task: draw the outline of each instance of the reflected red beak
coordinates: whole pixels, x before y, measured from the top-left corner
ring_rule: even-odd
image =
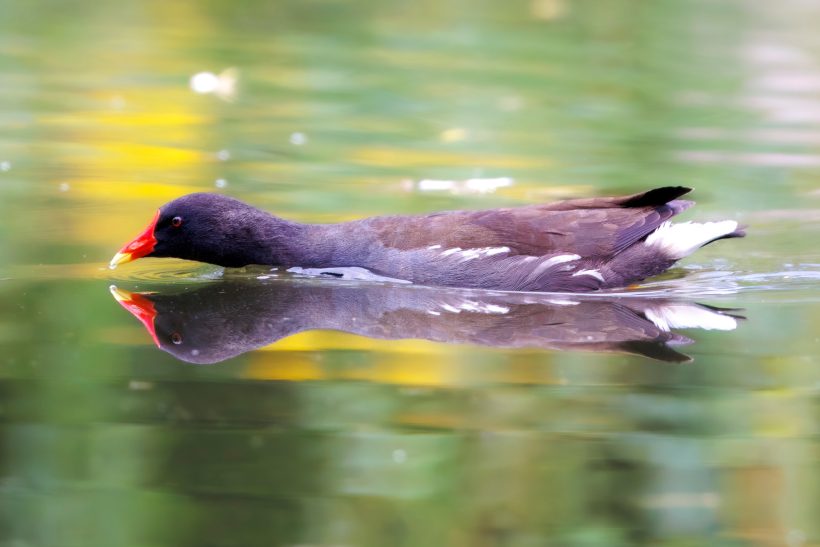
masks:
[[[155,228],[161,212],[158,210],[150,223],[142,233],[116,253],[109,264],[109,268],[114,269],[120,264],[134,260],[147,255],[152,252],[157,242],[154,233]]]
[[[136,317],[143,325],[149,333],[157,347],[161,347],[155,330],[154,321],[157,314],[152,301],[144,295],[117,288],[114,284],[109,287],[111,293],[118,303]]]

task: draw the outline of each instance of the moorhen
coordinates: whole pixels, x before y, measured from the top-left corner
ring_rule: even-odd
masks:
[[[735,221],[670,223],[669,219],[694,203],[677,198],[691,190],[684,187],[663,187],[628,196],[575,199],[525,207],[470,211],[450,211],[418,216],[381,216],[334,224],[303,224],[279,218],[227,196],[205,193],[188,194],[161,207],[145,230],[113,256],[110,267],[142,257],[173,257],[238,268],[250,264],[280,266],[310,273],[324,273],[339,277],[356,277],[365,271],[390,281],[429,285],[521,291],[588,291],[625,286],[659,274],[700,247],[719,239],[745,236],[745,232]]]
[[[199,364],[217,363],[301,332],[318,329],[346,332],[378,339],[421,339],[450,344],[469,344],[506,348],[533,348],[601,352],[622,352],[638,354],[669,362],[683,362],[692,360],[672,347],[692,343],[691,339],[674,331],[680,329],[735,330],[741,317],[730,310],[659,298],[593,298],[583,295],[553,295],[416,287],[413,291],[399,285],[338,283],[313,279],[279,279],[261,280],[241,278],[182,291],[175,284],[149,293],[135,293],[113,286],[109,289],[116,300],[142,322],[158,347],[184,361]]]

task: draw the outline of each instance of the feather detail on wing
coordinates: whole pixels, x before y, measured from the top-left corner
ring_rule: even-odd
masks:
[[[435,268],[425,268],[423,272],[417,272],[416,275],[426,277],[431,281],[442,284],[469,282],[473,286],[492,288],[501,287],[507,290],[530,291],[552,290],[573,292],[595,290],[605,285],[605,278],[600,270],[583,266],[588,263],[578,254],[566,253],[555,253],[543,256],[511,255],[507,247],[495,248],[463,249],[458,248],[442,249],[429,249],[427,253],[432,253],[428,261],[437,265]],[[435,277],[446,273],[447,281]]]
[[[386,247],[401,250],[423,249],[433,245],[440,245],[444,248],[478,249],[508,247],[511,255],[546,256],[554,253],[577,254],[587,258],[607,258],[619,253],[647,236],[672,217],[689,207],[693,202],[675,199],[690,189],[681,187],[664,187],[625,197],[580,199],[526,207],[477,211],[455,211],[424,216],[404,217],[382,217],[369,220],[369,229],[374,230],[379,242]]]

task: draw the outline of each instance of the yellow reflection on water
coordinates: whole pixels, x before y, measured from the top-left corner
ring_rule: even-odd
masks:
[[[486,354],[504,352],[503,366],[484,366],[478,361],[481,354],[468,346],[447,345],[423,340],[381,340],[332,331],[310,331],[290,336],[251,354],[250,362],[243,372],[243,377],[260,380],[352,380],[420,387],[461,387],[478,383],[531,384],[553,385],[566,383],[562,378],[556,377],[548,360],[542,354],[525,350],[505,351],[481,350]],[[357,366],[350,368],[342,366],[326,366],[316,356],[328,351],[343,352],[358,352]]]
[[[402,165],[410,167],[426,166],[435,167],[446,165],[452,167],[474,167],[478,165],[489,168],[530,168],[543,167],[549,164],[547,159],[512,155],[482,154],[471,152],[460,153],[443,150],[417,150],[402,148],[376,147],[356,149],[352,155],[352,160],[362,164],[374,166],[387,166]]]

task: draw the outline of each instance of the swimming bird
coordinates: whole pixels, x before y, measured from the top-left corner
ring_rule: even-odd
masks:
[[[716,240],[745,236],[745,230],[735,221],[671,223],[670,219],[694,203],[680,198],[692,189],[673,185],[627,196],[586,198],[512,208],[452,211],[410,216],[379,216],[335,224],[308,224],[285,220],[228,196],[195,192],[162,205],[144,231],[120,250],[111,260],[110,268],[141,257],[173,257],[238,268],[250,264],[277,266],[300,272],[352,279],[367,274],[398,283],[520,291],[557,291],[582,292],[626,286],[658,274],[701,247]]]
[[[402,285],[339,283],[333,281],[272,279],[259,281],[240,277],[219,283],[206,283],[181,292],[173,285],[146,293],[136,293],[111,285],[111,295],[142,323],[157,346],[181,360],[199,364],[213,364],[276,342],[285,337],[311,330],[332,330],[383,340],[420,339],[449,344],[466,344],[505,348],[532,348],[579,351],[635,353],[668,362],[684,362],[692,360],[674,348],[694,342],[676,329],[734,330],[742,319],[737,311],[660,298],[591,298],[584,294],[506,293],[434,287],[408,289]]]

